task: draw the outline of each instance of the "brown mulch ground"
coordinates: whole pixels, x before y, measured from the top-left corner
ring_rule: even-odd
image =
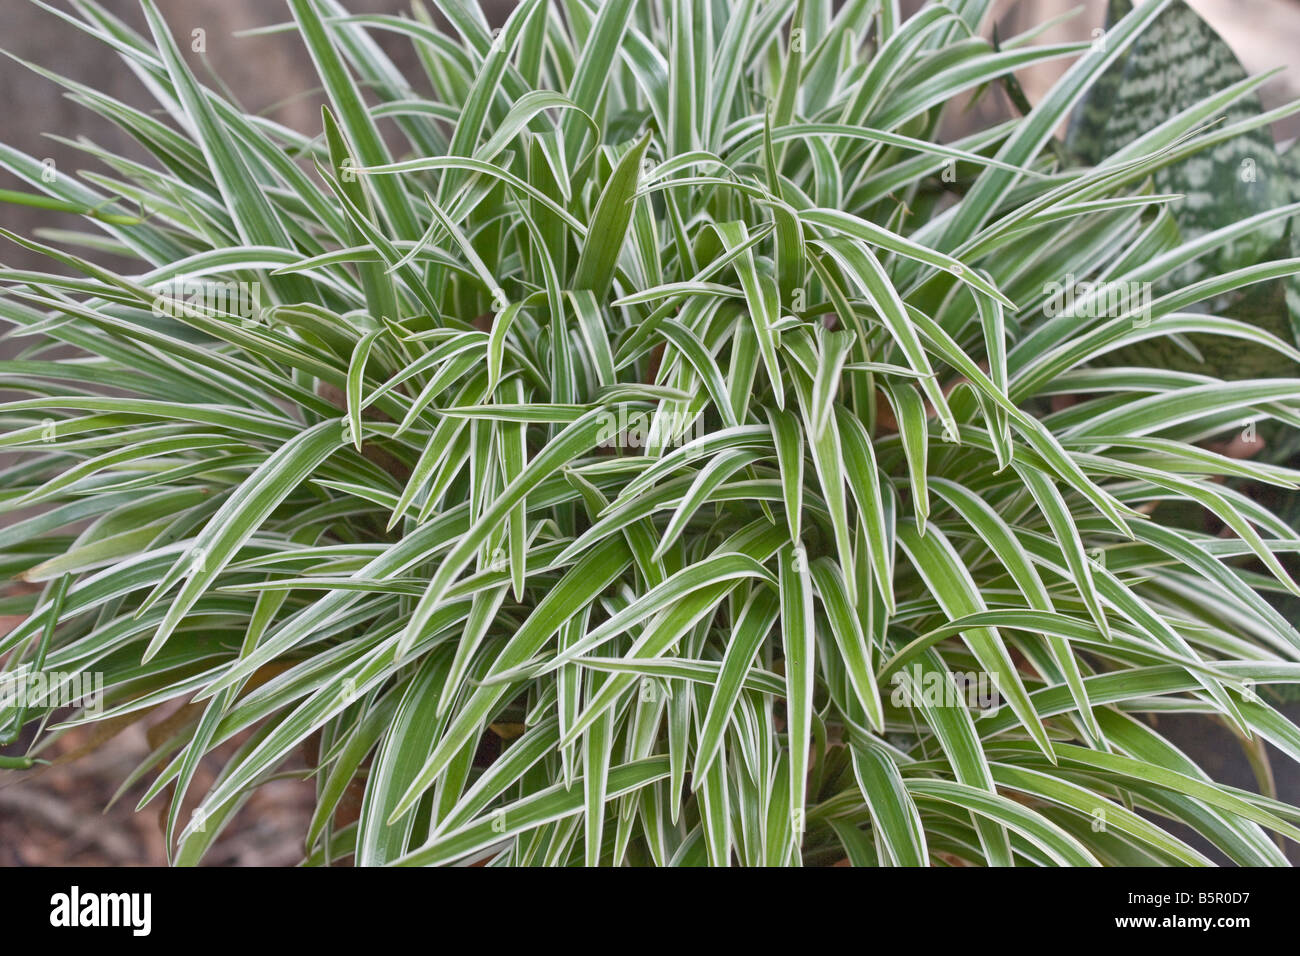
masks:
[[[26,772],[0,771],[0,866],[125,866],[166,864],[161,822],[166,812],[165,794],[137,813],[135,807],[147,785],[137,785],[113,803],[116,788],[150,752],[145,728],[135,724],[93,752],[73,761]],[[296,780],[278,780],[259,787],[211,848],[203,865],[220,866],[291,866],[301,861],[303,839],[313,806],[313,784]],[[226,745],[206,759],[196,775],[192,794],[205,793],[233,745]],[[66,754],[83,744],[90,731],[80,729],[65,736],[51,755]]]

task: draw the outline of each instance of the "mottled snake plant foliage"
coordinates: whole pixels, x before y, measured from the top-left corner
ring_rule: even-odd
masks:
[[[1081,161],[1095,163],[1205,98],[1231,90],[1241,94],[1222,109],[1220,122],[1244,121],[1263,112],[1257,89],[1271,74],[1250,78],[1231,49],[1205,21],[1183,1],[1171,4],[1095,85],[1074,117],[1068,144]],[[1183,196],[1168,206],[1169,226],[1185,239],[1198,237],[1242,218],[1300,200],[1300,180],[1293,156],[1279,155],[1269,128],[1263,125],[1153,173],[1155,189]],[[1267,348],[1246,347],[1211,335],[1160,338],[1121,352],[1113,358],[1131,364],[1148,364],[1230,378],[1297,374],[1294,362]],[[1300,340],[1300,282],[1289,276],[1202,305],[1263,327],[1293,344]],[[1160,292],[1261,259],[1300,256],[1300,234],[1277,220],[1166,277],[1160,285]],[[1132,9],[1131,0],[1110,0],[1108,14],[1113,23]]]
[[[0,312],[24,350],[5,364],[3,507],[3,570],[42,589],[7,596],[2,609],[27,619],[0,641],[10,674],[102,674],[104,706],[57,710],[52,699],[0,714],[20,762],[52,754],[59,734],[93,723],[92,741],[148,719],[156,748],[122,787],[162,816],[175,862],[197,862],[257,786],[289,774],[310,782],[318,802],[303,845],[307,863],[1035,865],[1285,863],[1300,809],[1212,779],[1149,718],[1178,711],[1221,721],[1254,757],[1300,758],[1300,734],[1260,690],[1300,681],[1300,634],[1268,601],[1291,592],[1296,533],[1226,478],[1293,490],[1300,472],[1216,454],[1203,441],[1248,423],[1300,426],[1300,381],[1272,376],[1225,383],[1204,373],[1100,364],[1127,345],[1197,333],[1300,358],[1287,341],[1201,305],[1296,273],[1300,261],[1264,257],[1256,238],[1282,234],[1296,204],[1253,206],[1204,230],[1173,229],[1161,172],[1268,129],[1249,103],[1254,81],[1203,95],[1082,162],[1053,137],[1091,88],[1178,4],[1142,2],[1094,44],[984,39],[989,0],[949,0],[902,19],[896,1],[524,0],[498,32],[465,0],[444,0],[412,17],[350,16],[332,0],[291,0],[282,40],[306,43],[327,101],[320,130],[295,131],[244,110],[197,78],[150,0],[143,36],[90,0],[75,0],[62,28],[89,30],[143,80],[159,108],[141,111],[60,77],[73,99],[130,132],[148,157],[125,158],[78,139],[100,170],[50,178],[37,158],[0,146],[0,164],[31,185],[5,198],[85,214],[91,234],[8,238],[54,259],[50,273],[4,269]],[[940,121],[1023,67],[1059,59],[1069,68],[1029,112],[944,143]],[[1126,289],[1195,270],[1196,277],[1164,285],[1148,312],[1046,313],[1047,288],[1071,275]],[[159,308],[159,290],[179,280],[260,291],[260,312],[197,294],[185,309]],[[412,44],[424,75],[404,77],[381,50],[380,33]],[[1186,528],[1188,508],[1211,516],[1223,533]],[[137,262],[126,270],[92,264],[105,249]],[[970,701],[964,677],[987,679],[988,700]],[[211,787],[195,771],[205,756],[221,768]]]

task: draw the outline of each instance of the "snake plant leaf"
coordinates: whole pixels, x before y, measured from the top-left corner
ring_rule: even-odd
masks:
[[[1067,144],[1082,162],[1095,164],[1207,97],[1248,79],[1229,45],[1184,0],[1178,0],[1161,13],[1146,32],[1121,55],[1074,112]],[[1292,202],[1300,181],[1277,152],[1268,126],[1247,131],[1194,156],[1154,171],[1152,184],[1157,192],[1182,195],[1170,206],[1182,236],[1189,241],[1250,215]],[[1294,365],[1267,350],[1204,336],[1186,340],[1161,338],[1118,352],[1110,362],[1155,365],[1236,378],[1294,374]],[[1252,231],[1208,256],[1173,270],[1157,288],[1158,292],[1251,262],[1293,255],[1286,222],[1276,222]],[[1212,303],[1210,307],[1223,314],[1249,321],[1294,343],[1298,322],[1287,301],[1300,299],[1294,280],[1278,280],[1251,292]],[[1251,90],[1231,102],[1214,120],[1226,126],[1264,113],[1258,94]],[[1132,9],[1131,0],[1109,0],[1108,19],[1112,22]]]

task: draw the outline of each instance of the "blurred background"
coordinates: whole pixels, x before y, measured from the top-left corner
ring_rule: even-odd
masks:
[[[24,775],[0,771],[0,865],[161,865],[165,859],[159,823],[160,799],[140,814],[132,812],[143,788],[136,786],[117,796],[118,783],[149,758],[153,741],[165,738],[170,712],[161,711],[105,740],[87,734],[66,736],[52,766]],[[83,153],[46,135],[87,139],[125,155],[142,155],[124,135],[67,99],[62,89],[20,63],[26,60],[147,110],[155,105],[131,72],[102,44],[27,0],[2,0],[4,16],[0,45],[11,57],[0,59],[0,140],[70,172],[86,165]],[[196,73],[216,87],[219,81],[242,106],[310,134],[319,133],[319,85],[305,49],[292,34],[235,35],[288,20],[284,4],[265,0],[156,0],[179,39],[202,29],[206,52],[188,54]],[[1290,66],[1261,91],[1266,110],[1300,97],[1300,0],[1187,0],[1229,42],[1250,74]],[[208,856],[206,865],[290,865],[300,860],[302,839],[314,800],[310,783],[283,779],[257,791]],[[1086,40],[1105,19],[1106,0],[997,0],[991,20],[1004,39],[1076,9],[1078,14],[1048,29],[1039,42]],[[1210,721],[1169,716],[1171,734],[1215,779],[1256,790],[1250,767],[1232,734]],[[0,225],[27,236],[40,227],[78,227],[79,219],[21,207],[0,205]],[[984,126],[1008,108],[1000,89],[969,114],[952,117],[953,131]],[[1030,101],[1035,103],[1069,64],[1065,60],[1018,74]],[[375,38],[409,77],[421,76],[410,47],[388,33]],[[1275,759],[1279,797],[1300,804],[1300,773],[1284,759]],[[409,10],[409,0],[344,0],[351,12],[402,13]],[[148,32],[135,0],[99,0],[104,7],[142,32]],[[45,269],[49,262],[11,244],[0,248],[0,264]],[[193,789],[201,794],[221,765],[227,747],[208,757]],[[513,5],[510,0],[482,0],[490,21],[498,26]],[[1293,116],[1273,130],[1280,143],[1300,135],[1300,120]],[[19,182],[0,171],[0,188],[23,188]],[[12,354],[18,344],[0,339],[0,355]],[[18,622],[0,618],[0,634]],[[67,0],[49,0],[61,10]]]

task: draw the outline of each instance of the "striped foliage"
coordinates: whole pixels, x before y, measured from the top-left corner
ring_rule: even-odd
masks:
[[[1253,423],[1300,424],[1300,381],[1100,364],[1136,342],[1202,334],[1300,357],[1277,335],[1203,310],[1215,297],[1297,273],[1300,259],[1247,260],[1165,288],[1143,309],[1122,296],[1283,225],[1297,205],[1267,207],[1193,235],[1173,228],[1160,172],[1265,127],[1269,117],[1231,112],[1254,87],[1218,90],[1081,164],[1052,137],[1089,91],[1171,4],[1142,2],[1095,44],[981,38],[988,0],[949,0],[902,19],[896,0],[523,0],[498,32],[464,0],[441,0],[413,17],[351,16],[334,0],[289,0],[285,37],[307,44],[328,103],[310,136],[244,112],[195,75],[151,0],[142,36],[92,0],[75,0],[63,28],[87,30],[145,80],[160,109],[143,112],[50,73],[79,103],[125,128],[152,158],[141,164],[80,140],[100,171],[47,180],[37,159],[0,146],[0,164],[30,186],[2,198],[82,213],[93,233],[9,239],[51,257],[49,273],[0,268],[0,313],[23,351],[2,365],[5,461],[0,477],[0,564],[41,590],[3,599],[25,621],[0,640],[7,673],[102,674],[104,707],[57,711],[49,700],[0,712],[0,733],[36,724],[35,759],[68,730],[170,716],[156,749],[128,780],[143,807],[163,808],[173,860],[196,863],[256,787],[285,773],[310,779],[318,800],[303,849],[306,863],[921,865],[1285,864],[1278,839],[1300,839],[1300,809],[1214,781],[1149,718],[1177,711],[1219,719],[1249,750],[1300,758],[1300,731],[1275,708],[1269,686],[1300,682],[1300,633],[1269,601],[1299,591],[1289,568],[1300,539],[1249,491],[1296,488],[1299,471],[1220,456],[1203,442]],[[1070,68],[1027,114],[945,142],[940,121],[1024,66],[1061,60]],[[1088,278],[1101,308],[1049,309],[1052,284]],[[424,75],[404,78],[374,40],[393,33],[414,46]],[[210,789],[194,784],[203,757],[223,762]],[[94,265],[106,249],[134,266]]]

